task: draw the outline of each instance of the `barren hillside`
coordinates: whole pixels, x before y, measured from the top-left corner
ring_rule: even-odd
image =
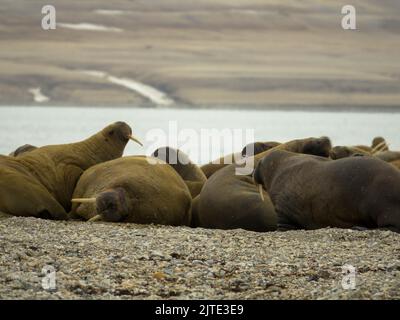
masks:
[[[341,29],[341,8],[347,1],[309,0],[305,1],[219,0],[184,1],[172,0],[137,1],[119,0],[115,1],[93,0],[84,2],[56,0],[52,2],[56,9],[57,29],[45,31],[41,29],[42,7],[48,1],[30,0],[3,0],[0,9],[0,105],[104,105],[108,106],[155,105],[159,103],[150,96],[112,80],[108,77],[133,80],[156,89],[172,102],[164,105],[269,107],[278,106],[398,106],[400,99],[400,17],[400,3],[396,0],[356,0],[351,3],[357,8],[357,32]],[[35,103],[32,89],[41,89]],[[101,30],[89,30],[94,25]]]

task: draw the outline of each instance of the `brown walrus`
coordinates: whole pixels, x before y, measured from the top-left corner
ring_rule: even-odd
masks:
[[[118,122],[108,126],[96,134],[87,139],[77,143],[45,146],[23,154],[17,157],[0,157],[0,211],[17,216],[32,216],[44,218],[65,219],[71,206],[71,197],[77,181],[81,174],[88,168],[96,164],[122,156],[125,146],[130,138],[137,140],[132,137],[132,130],[126,123]]]
[[[336,146],[331,149],[330,154],[331,159],[335,160],[356,155],[376,155],[384,151],[388,150],[387,144],[384,138],[380,137],[375,137],[372,142],[371,147],[366,146],[362,145],[350,146]]]
[[[256,142],[247,144],[242,150],[241,152],[226,155],[207,164],[201,166],[201,169],[207,178],[211,177],[214,173],[223,168],[231,164],[239,162],[248,155],[252,156],[268,150],[280,144],[281,143],[270,141],[272,142]]]
[[[230,229],[241,228],[256,231],[271,231],[277,229],[277,222],[274,208],[268,194],[263,189],[262,193],[264,200],[260,197],[259,191],[257,187],[253,182],[251,174],[253,170],[247,175],[236,175],[239,164],[233,164],[220,170],[210,177],[204,185],[199,197],[195,199],[196,203],[193,213],[193,226],[209,228]],[[303,153],[309,153],[323,156],[327,156],[331,147],[330,139],[323,137],[321,138],[312,138],[287,142],[257,155],[253,159],[255,164],[264,156],[274,150],[280,149]]]
[[[278,230],[299,229],[297,228],[314,229],[328,227],[350,228],[354,227],[377,228],[385,228],[400,231],[400,172],[390,165],[374,157],[366,156],[345,158],[334,161],[325,158],[307,155],[301,155],[286,151],[277,150],[267,155],[258,163],[253,175],[256,183],[260,183],[270,195],[278,217]]]
[[[11,153],[8,155],[11,156],[16,157],[21,155],[27,152],[33,151],[33,150],[37,149],[37,147],[29,144],[26,144],[19,147]]]
[[[73,197],[73,203],[71,215],[92,221],[97,220],[117,222],[128,222],[144,224],[189,225],[191,217],[191,195],[185,183],[174,169],[163,161],[159,159],[142,156],[129,156],[106,162],[92,167],[84,172],[78,182]]]
[[[193,198],[197,196],[200,192],[204,184],[207,179],[202,170],[194,163],[190,159],[183,151],[170,147],[160,147],[153,152],[152,156],[160,159],[172,166],[176,172],[180,175],[185,182],[189,189]]]

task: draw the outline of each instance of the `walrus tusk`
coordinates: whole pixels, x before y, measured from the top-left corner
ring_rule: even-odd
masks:
[[[101,215],[97,215],[93,217],[86,221],[89,222],[93,222],[100,221],[102,219]]]
[[[137,139],[137,138],[132,135],[130,135],[129,138],[130,139],[139,144],[142,146],[144,145]]]
[[[265,201],[263,194],[263,191],[262,184],[258,184],[258,188],[259,190],[260,196],[263,202]]]
[[[74,198],[76,199],[72,199],[71,202],[76,203],[92,203],[96,202],[96,198]]]
[[[371,154],[376,154],[378,152],[382,151],[382,149],[386,146],[386,142],[384,141],[382,141],[382,142],[375,146],[371,152]]]

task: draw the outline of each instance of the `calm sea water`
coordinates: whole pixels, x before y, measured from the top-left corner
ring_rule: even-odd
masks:
[[[233,129],[253,130],[255,141],[287,141],[292,139],[326,135],[330,137],[334,145],[369,144],[374,136],[380,135],[386,138],[392,149],[400,149],[400,113],[376,113],[312,112],[246,111],[169,109],[108,108],[20,107],[0,107],[0,154],[7,154],[19,146],[27,143],[39,146],[79,141],[89,136],[115,121],[124,121],[131,125],[135,135],[141,139],[144,144],[144,149],[133,143],[128,144],[124,155],[149,154],[158,146],[167,145],[183,147],[197,161],[203,163],[218,157],[222,153],[227,153],[231,151],[227,142],[224,146],[210,145],[199,134],[203,131],[209,129],[225,130],[225,136],[229,140],[229,134],[236,134],[232,147],[233,151],[240,151],[243,145],[252,140],[251,134],[246,138],[246,131],[234,133]],[[174,132],[175,125],[178,131]],[[161,134],[165,135],[163,140]]]

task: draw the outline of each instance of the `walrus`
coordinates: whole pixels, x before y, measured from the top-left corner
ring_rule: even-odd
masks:
[[[356,155],[376,155],[384,151],[388,151],[388,147],[385,139],[381,137],[375,137],[372,142],[371,147],[363,145],[349,146],[336,146],[331,149],[330,154],[331,159],[335,160]]]
[[[143,156],[128,156],[96,165],[86,170],[79,180],[73,194],[71,216],[93,221],[97,220],[113,222],[127,222],[143,224],[184,225],[190,226],[191,214],[191,203],[192,199],[189,191],[183,180],[174,169],[162,160]]]
[[[207,178],[211,177],[214,173],[223,168],[229,165],[241,160],[249,154],[256,155],[260,153],[268,150],[281,144],[277,142],[271,141],[269,142],[256,142],[247,144],[240,152],[229,154],[214,160],[211,162],[202,166],[201,165],[201,169]]]
[[[362,145],[358,145],[354,146],[354,147],[362,150],[371,154],[375,154],[375,153],[389,150],[386,140],[382,137],[378,136],[376,137],[374,137],[372,141],[371,146]]]
[[[158,158],[164,161],[173,167],[173,168],[182,178],[185,182],[189,189],[193,198],[197,196],[200,192],[202,187],[207,179],[203,172],[199,167],[199,166],[192,162],[187,154],[186,154],[181,150],[170,147],[161,147],[152,152],[152,157]]]
[[[68,219],[67,213],[70,209],[72,194],[79,177],[88,168],[99,163],[121,157],[128,140],[132,139],[139,143],[137,139],[133,137],[131,128],[125,122],[117,122],[108,126],[96,134],[87,139],[77,143],[45,146],[15,157],[0,157],[0,211],[17,216],[31,216],[43,218],[62,219]]]
[[[269,197],[268,193],[263,189],[260,196],[258,187],[254,183],[251,174],[253,170],[248,175],[237,175],[236,172],[240,164],[232,164],[218,171],[209,178],[204,185],[198,198],[195,199],[197,203],[192,215],[193,226],[197,227],[227,229],[241,228],[259,232],[276,230],[277,226],[276,216],[273,204]],[[326,137],[320,138],[311,138],[299,140],[295,140],[282,144],[261,153],[248,160],[253,160],[255,164],[264,156],[274,150],[289,150],[295,152],[314,154],[327,157],[331,146],[330,140]]]
[[[279,230],[302,229],[315,229],[327,227],[350,228],[356,227],[373,228],[383,228],[396,231],[400,231],[400,172],[391,165],[373,157],[367,156],[345,158],[334,161],[320,157],[308,155],[302,155],[282,150],[277,150],[265,156],[258,164],[253,175],[255,182],[263,185],[264,189],[268,192],[274,205],[277,216]]]
[[[29,144],[26,144],[19,147],[8,155],[11,156],[16,157],[21,155],[27,152],[33,151],[33,150],[37,149],[37,147]]]

